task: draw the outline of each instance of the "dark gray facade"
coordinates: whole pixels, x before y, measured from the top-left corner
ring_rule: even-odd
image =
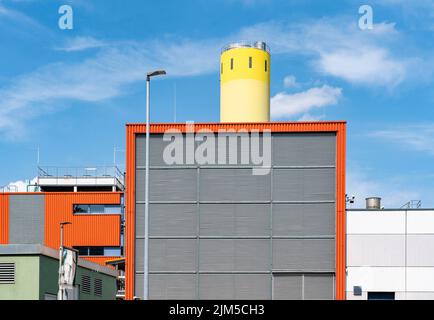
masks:
[[[9,244],[40,244],[44,243],[44,238],[45,204],[44,195],[32,195],[14,195],[9,198]]]
[[[335,263],[336,135],[332,133],[273,133],[271,147],[271,172],[267,175],[253,175],[250,165],[166,165],[163,160],[163,151],[168,142],[163,141],[163,135],[151,134],[150,209],[150,284],[149,293],[151,299],[333,299],[335,295],[334,281]],[[137,135],[136,140],[136,196],[135,296],[143,296],[143,269],[145,177],[145,135]]]

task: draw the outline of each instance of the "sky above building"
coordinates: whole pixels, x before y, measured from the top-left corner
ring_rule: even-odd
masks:
[[[145,75],[148,69],[165,68],[168,75],[152,81],[152,121],[157,122],[219,122],[219,58],[221,48],[228,43],[241,40],[265,40],[271,49],[271,112],[273,120],[296,121],[347,120],[347,193],[356,196],[356,206],[362,206],[366,196],[382,196],[385,207],[400,206],[411,199],[421,199],[424,207],[434,207],[434,2],[430,0],[315,1],[311,0],[205,0],[161,1],[82,0],[70,1],[0,0],[0,186],[33,178],[37,175],[37,148],[40,166],[82,166],[113,165],[116,145],[116,164],[123,167],[125,155],[125,123],[145,121]],[[66,4],[73,8],[73,29],[59,29],[59,7]],[[369,4],[373,13],[373,27],[368,29],[359,27],[359,6]]]

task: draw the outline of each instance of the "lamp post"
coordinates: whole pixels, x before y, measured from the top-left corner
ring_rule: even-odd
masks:
[[[61,222],[60,225],[60,239],[59,258],[59,278],[58,282],[59,286],[59,291],[58,300],[63,300],[63,287],[61,281],[61,279],[63,272],[62,268],[63,262],[64,234],[64,226],[72,224],[71,222]]]
[[[144,300],[148,300],[149,296],[149,234],[149,170],[150,130],[150,82],[151,78],[156,76],[165,75],[167,71],[161,70],[156,70],[147,73],[146,82],[147,87],[146,106],[146,146],[145,169],[145,219],[144,252],[144,297],[143,295]]]

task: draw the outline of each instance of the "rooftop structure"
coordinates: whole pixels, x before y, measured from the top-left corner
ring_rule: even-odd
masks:
[[[76,192],[99,191],[124,191],[124,173],[121,172],[118,167],[114,166],[72,167],[65,167],[46,166],[42,167],[38,167],[38,172],[37,185],[42,192],[67,192],[72,191]]]

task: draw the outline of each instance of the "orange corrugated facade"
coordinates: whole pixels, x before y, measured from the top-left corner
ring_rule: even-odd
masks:
[[[114,268],[113,266],[106,265],[106,261],[114,259],[119,258],[118,256],[92,256],[84,257],[86,256],[81,256],[81,258],[86,260],[92,262],[109,267]]]
[[[0,244],[6,244],[8,243],[9,225],[8,213],[9,207],[9,198],[8,194],[0,194]]]
[[[119,247],[121,243],[121,218],[120,214],[73,214],[73,204],[121,204],[122,192],[57,192],[49,193],[40,192],[36,193],[8,193],[0,194],[0,244],[8,244],[9,227],[8,223],[9,217],[8,206],[9,197],[16,195],[25,195],[34,194],[43,195],[45,199],[44,245],[58,250],[60,243],[60,222],[72,222],[72,225],[65,226],[64,235],[64,244],[71,247],[76,246],[83,246],[90,247],[94,246],[115,247]],[[105,261],[114,257],[98,257],[93,260],[105,266]]]
[[[336,300],[345,300],[346,257],[345,248],[345,169],[346,131],[346,121],[335,121],[333,122],[280,122],[258,123],[194,123],[194,132],[205,129],[215,132],[219,130],[271,130],[271,132],[335,132],[337,141],[336,160],[336,275]],[[146,124],[127,124],[126,158],[126,211],[125,209],[126,221],[125,254],[126,262],[126,299],[134,299],[134,268],[135,246],[135,161],[136,157],[135,146],[135,135],[146,133]],[[186,124],[157,123],[151,125],[150,133],[162,133],[172,130],[177,130],[181,132],[187,132]]]
[[[59,248],[60,236],[60,222],[67,221],[73,224],[65,226],[64,242],[66,246],[120,246],[120,215],[116,214],[110,215],[106,214],[102,215],[86,215],[81,214],[77,215],[73,215],[73,204],[120,204],[121,193],[92,193],[84,192],[82,193],[47,193],[45,197],[45,245],[55,248]]]

